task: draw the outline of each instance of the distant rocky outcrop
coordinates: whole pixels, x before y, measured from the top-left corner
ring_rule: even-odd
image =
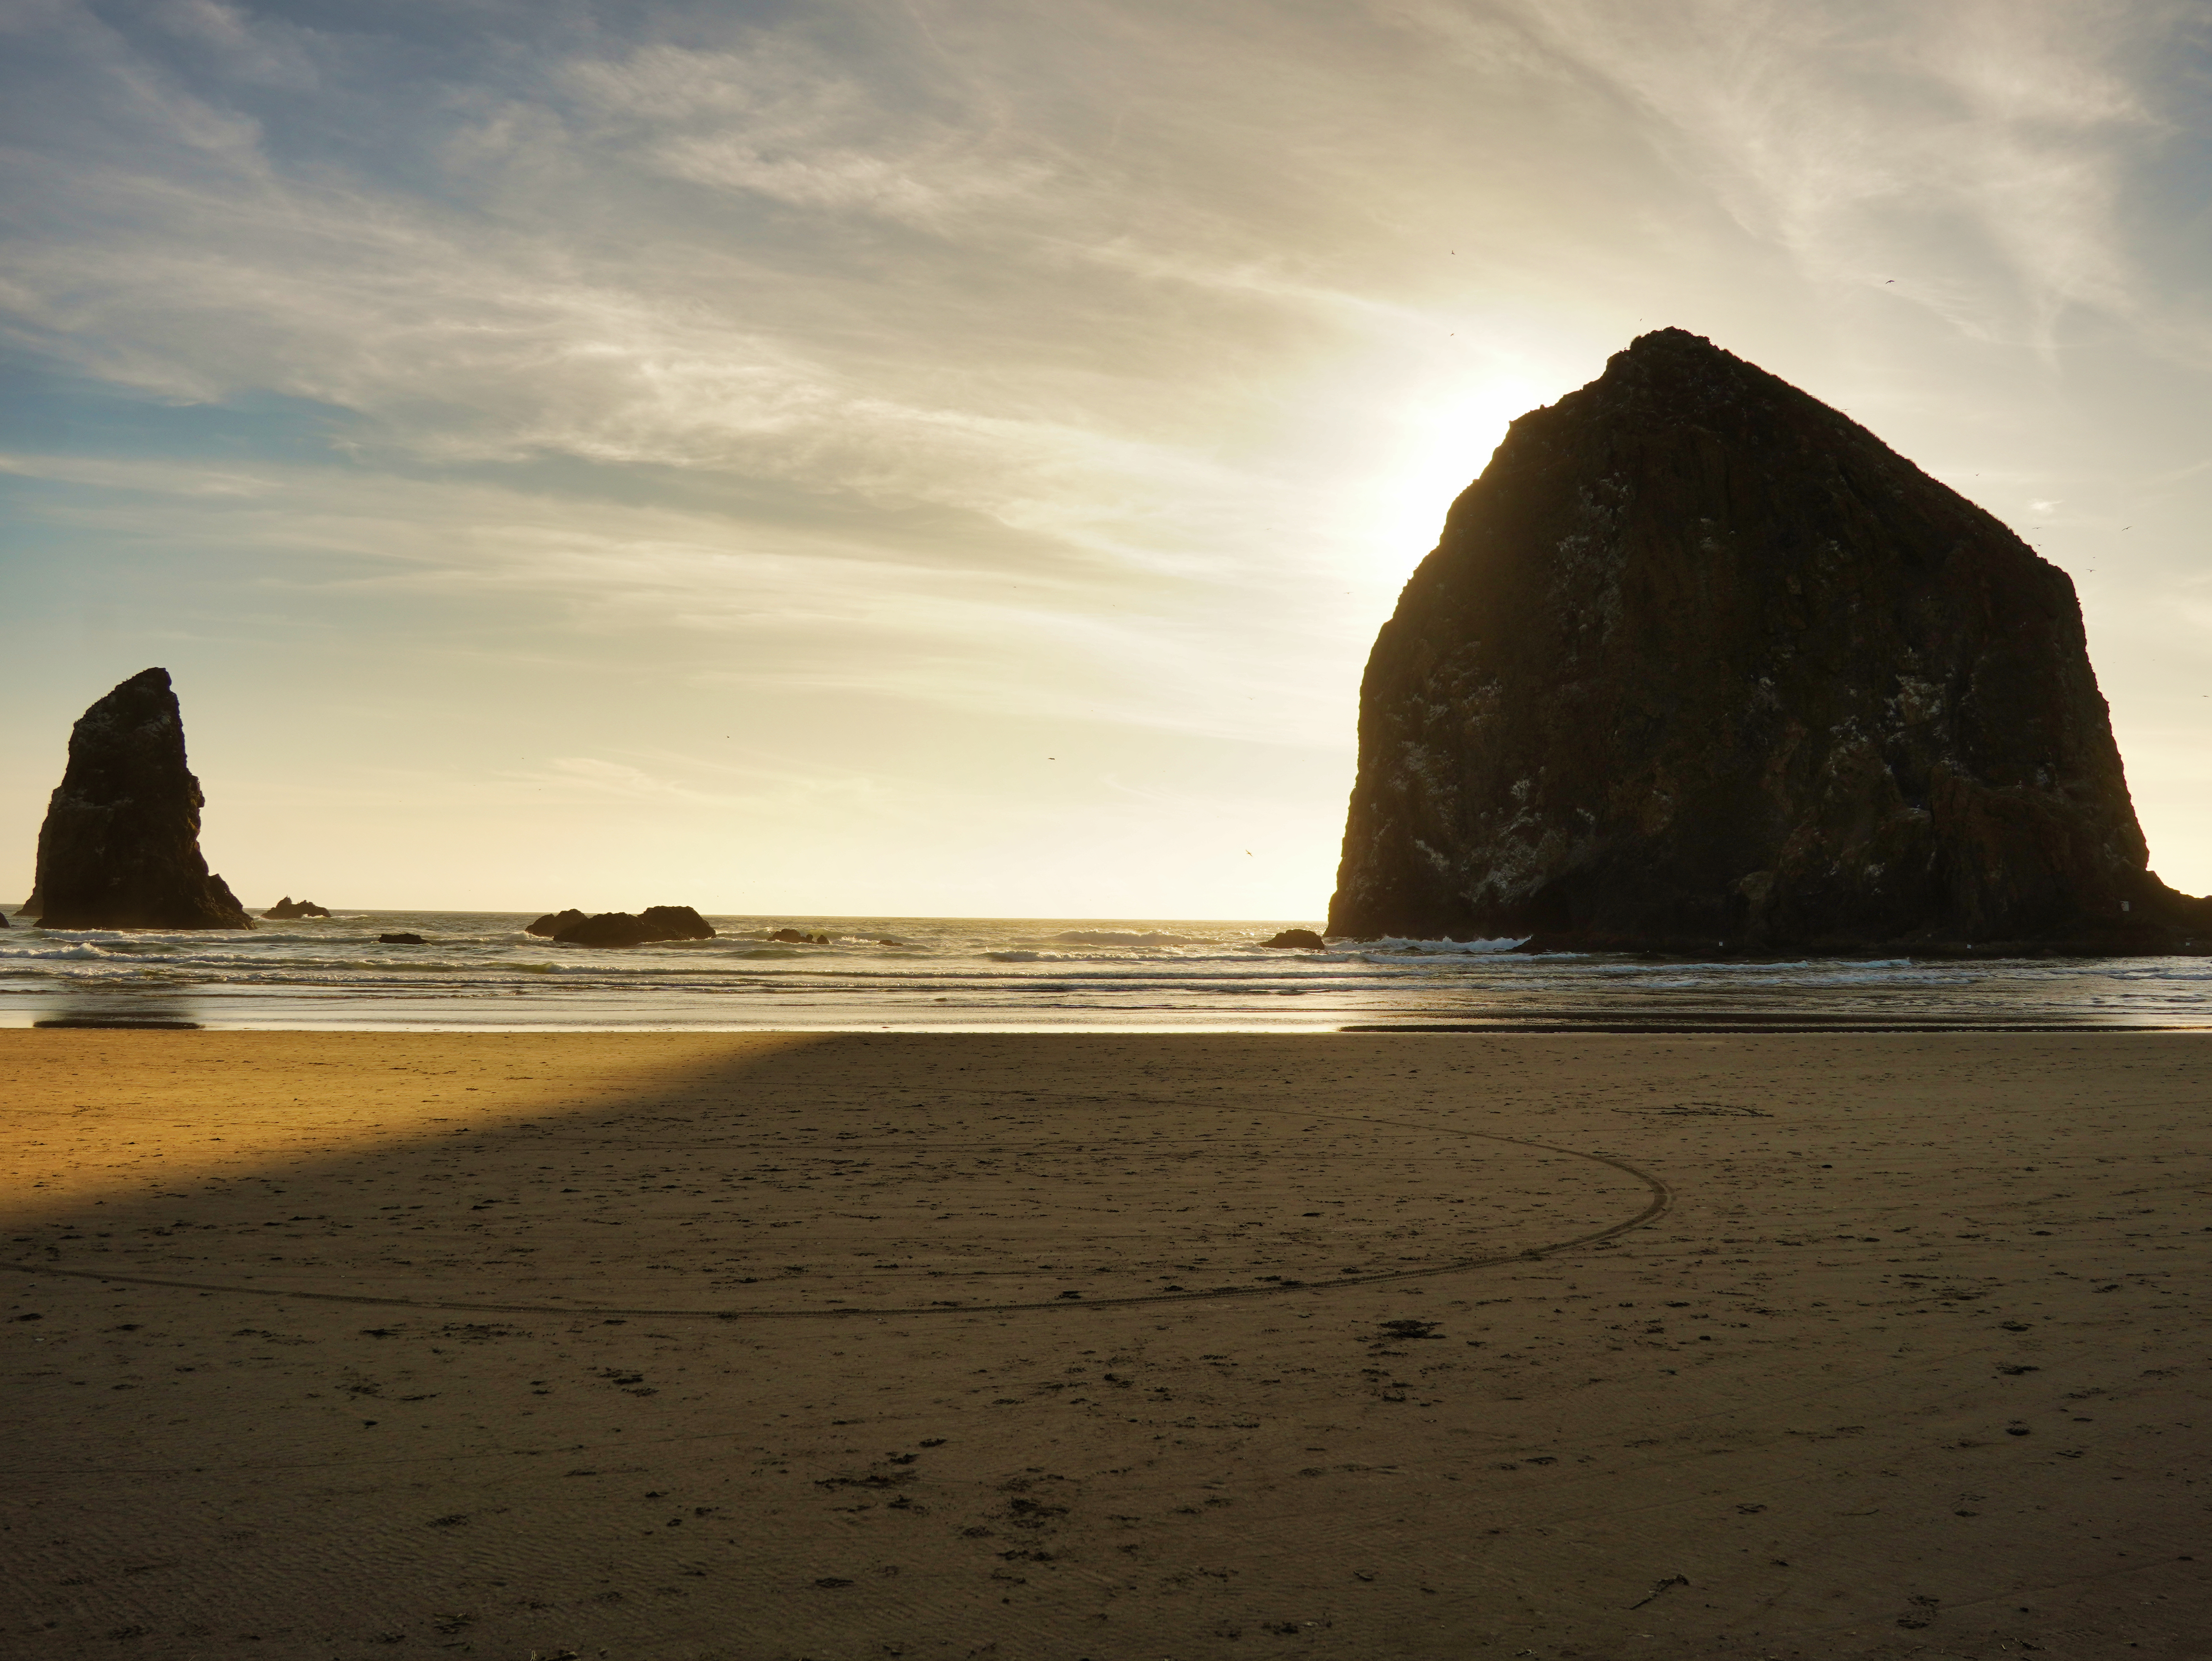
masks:
[[[1312,950],[1325,949],[1327,942],[1320,934],[1308,929],[1294,928],[1281,931],[1270,939],[1261,943],[1262,949],[1297,949]]]
[[[586,921],[586,914],[574,909],[568,909],[556,914],[546,914],[528,925],[525,932],[533,935],[549,938],[556,937],[564,929]]]
[[[329,917],[331,914],[328,910],[310,900],[304,899],[295,902],[287,894],[274,906],[260,914],[264,919],[281,920],[293,920],[309,917]]]
[[[653,906],[639,914],[617,913],[599,914],[569,924],[553,937],[556,944],[595,947],[625,947],[678,940],[714,939],[715,932],[694,909],[684,906]]]
[[[1376,642],[1361,691],[1359,761],[1328,934],[1468,938],[1532,935],[1534,946],[1759,951],[2018,943],[2092,950],[2158,950],[2212,935],[2212,903],[2177,895],[2151,873],[2070,581],[1990,514],[1922,472],[1842,414],[1697,336],[1667,329],[1637,339],[1594,383],[1515,422],[1481,477],[1461,496]]]
[[[381,934],[378,938],[380,943],[416,946],[426,944],[425,938],[415,933],[399,932]]]
[[[827,933],[803,931],[785,926],[774,931],[767,937],[773,941],[825,946],[831,943],[830,936]]]
[[[198,843],[204,794],[187,766],[180,711],[167,671],[157,666],[127,679],[91,706],[71,730],[64,777],[52,794],[38,842],[33,904],[42,927],[58,929],[238,929],[252,928],[252,921],[220,877],[210,873]]]

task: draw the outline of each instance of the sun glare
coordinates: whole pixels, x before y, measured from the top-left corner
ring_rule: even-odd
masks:
[[[1373,552],[1366,566],[1370,576],[1398,583],[1435,546],[1453,501],[1481,473],[1512,420],[1546,401],[1546,393],[1526,379],[1500,375],[1458,395],[1423,401],[1406,408],[1395,423],[1388,445],[1375,456],[1372,467],[1348,494],[1347,514],[1360,528],[1360,542]]]

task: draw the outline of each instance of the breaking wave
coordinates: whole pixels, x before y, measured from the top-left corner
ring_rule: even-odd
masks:
[[[521,932],[526,915],[389,911],[206,933],[49,933],[18,923],[0,934],[0,1022],[94,1023],[117,1008],[168,1010],[186,1025],[310,1027],[833,1030],[1325,1031],[1361,1025],[1538,1025],[1632,1017],[1672,1020],[1722,1009],[1754,1019],[2082,1019],[2212,1026],[2212,964],[2203,959],[1927,961],[1898,958],[1711,964],[1617,956],[1515,953],[1516,940],[1337,941],[1321,952],[1261,949],[1288,922],[711,917],[717,938],[623,950],[563,947]],[[774,942],[778,928],[828,936],[828,945]],[[421,946],[381,943],[379,933],[419,934]]]

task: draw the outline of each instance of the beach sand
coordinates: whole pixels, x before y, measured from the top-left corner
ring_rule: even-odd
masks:
[[[2212,1656],[2212,1408],[2206,1402],[2211,1036],[1571,1036],[448,1035],[20,1031],[0,1033],[9,1206],[0,1652],[37,1656],[963,1658],[1799,1658]]]

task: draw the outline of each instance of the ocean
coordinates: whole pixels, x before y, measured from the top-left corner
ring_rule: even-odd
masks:
[[[1265,1032],[1463,1026],[1530,1031],[1850,1030],[1867,1028],[2212,1027],[2212,958],[1837,959],[1702,963],[1611,955],[1516,955],[1510,941],[1372,940],[1315,952],[1261,947],[1286,922],[711,916],[717,938],[617,951],[560,947],[522,932],[532,914],[382,910],[287,922],[264,921],[252,933],[47,933],[17,922],[0,935],[0,1025],[329,1030],[1149,1031]],[[828,946],[780,944],[767,936],[784,927],[830,934]],[[423,946],[380,945],[384,933],[420,934]]]

